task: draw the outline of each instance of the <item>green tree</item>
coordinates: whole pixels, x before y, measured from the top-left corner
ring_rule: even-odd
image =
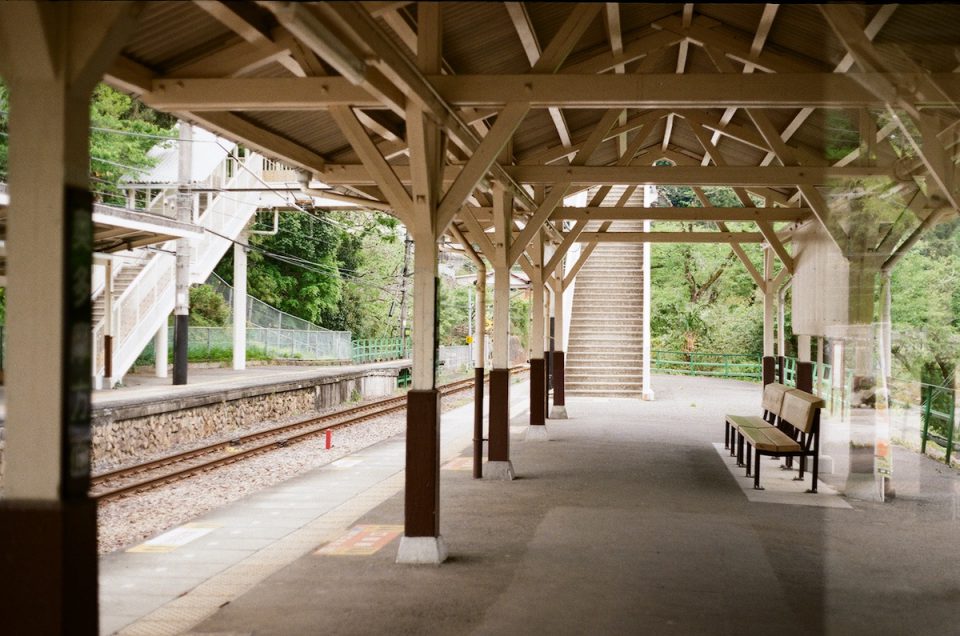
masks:
[[[224,298],[212,286],[205,284],[190,287],[190,325],[206,327],[216,327],[226,325],[231,315],[230,307]]]
[[[355,339],[395,336],[398,323],[398,290],[403,248],[399,240],[396,220],[381,213],[351,211],[339,213],[313,212],[286,212],[281,215],[277,235],[251,235],[248,265],[248,294],[295,316],[329,329],[351,331]],[[231,249],[217,266],[216,272],[229,283],[233,282],[233,258]]]
[[[138,171],[153,166],[155,162],[147,154],[150,149],[165,138],[172,138],[175,117],[155,111],[127,95],[115,90],[104,84],[99,84],[93,91],[90,106],[90,168],[91,188],[99,200],[116,205],[124,205],[126,200],[117,185],[123,177],[135,177]],[[8,172],[8,127],[9,89],[0,81],[0,180],[5,180]]]

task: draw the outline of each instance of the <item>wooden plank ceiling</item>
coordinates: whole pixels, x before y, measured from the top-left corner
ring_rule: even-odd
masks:
[[[650,218],[711,222],[716,229],[688,239],[738,244],[761,241],[792,271],[789,238],[798,223],[820,222],[841,249],[850,253],[850,193],[874,192],[904,203],[898,219],[875,219],[884,229],[875,236],[888,255],[917,232],[957,213],[956,156],[960,127],[960,31],[960,5],[826,5],[443,2],[438,22],[419,19],[417,2],[326,3],[198,1],[146,3],[137,34],[105,79],[159,109],[170,111],[306,171],[342,193],[370,199],[408,221],[400,201],[410,201],[411,168],[406,140],[408,105],[413,104],[445,132],[443,177],[448,188],[439,208],[440,228],[454,227],[478,249],[489,248],[493,183],[501,183],[513,196],[514,233],[528,241],[541,222],[552,243],[597,242],[611,225],[577,236],[588,221]],[[648,183],[691,186],[704,207],[699,212],[668,208],[653,214],[637,209],[639,187]],[[729,185],[743,208],[719,208],[702,188]],[[419,44],[442,47],[440,72],[421,72]],[[569,208],[563,198],[587,190],[586,211]],[[442,37],[421,37],[420,29],[439,30]],[[666,234],[657,240],[685,239]]]

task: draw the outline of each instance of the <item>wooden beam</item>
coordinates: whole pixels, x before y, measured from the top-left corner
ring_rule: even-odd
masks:
[[[505,5],[513,23],[531,67],[535,67],[541,58],[542,53],[540,45],[525,5],[520,2],[506,2]],[[556,129],[561,143],[565,147],[571,144],[570,130],[562,113],[559,108],[550,108],[549,113]]]
[[[204,112],[202,113],[174,113],[182,118],[187,119],[212,131],[243,143],[247,146],[265,155],[279,158],[288,163],[311,172],[319,172],[323,170],[326,162],[323,156],[285,137],[267,130],[258,125],[232,113]]]
[[[440,123],[454,144],[472,154],[480,144],[480,140],[472,128],[461,119],[454,107],[435,91],[428,77],[444,77],[439,75],[430,75],[420,70],[389,34],[385,32],[379,23],[357,3],[330,3],[327,7],[345,27],[350,29],[359,41],[363,41],[377,56],[376,64],[398,86],[406,97],[415,101],[426,112]],[[496,178],[504,183],[523,208],[533,209],[535,205],[529,195],[505,173],[498,163],[494,163],[491,168]]]
[[[882,92],[865,87],[881,80],[892,87],[934,81],[943,91],[917,98],[914,106],[919,109],[946,108],[960,101],[960,79],[954,74],[878,73],[818,74],[762,74],[738,75],[685,73],[681,75],[539,75],[431,75],[416,79],[423,85],[415,91],[408,87],[409,96],[434,105],[452,131],[468,125],[448,111],[443,104],[458,108],[503,109],[507,103],[528,99],[532,108],[625,108],[674,109],[734,107],[743,108],[838,108],[883,107],[897,100],[896,88]],[[379,110],[404,99],[404,93],[394,88],[389,98],[372,96],[365,87],[356,86],[340,76],[319,78],[161,78],[154,81],[148,99],[161,109],[286,111],[327,109],[338,105]]]
[[[495,123],[445,194],[438,210],[438,225],[440,232],[447,226],[454,215],[490,168],[507,144],[529,110],[529,104],[519,102],[508,105],[498,117]]]
[[[855,166],[835,167],[826,166],[800,167],[771,166],[760,168],[749,166],[708,167],[694,166],[659,166],[637,165],[629,166],[504,166],[504,171],[518,182],[533,185],[550,185],[569,182],[572,186],[617,185],[690,185],[744,187],[750,189],[795,187],[799,185],[826,185],[835,180],[882,176],[897,180],[891,168]],[[376,180],[362,164],[339,164],[327,163],[319,172],[323,181],[331,185],[377,185]],[[391,164],[392,169],[403,184],[410,184],[409,167],[405,165]],[[463,168],[447,165],[444,171],[443,181],[452,183]],[[778,196],[783,204],[787,200],[775,192],[760,189],[760,196]]]
[[[672,46],[683,40],[683,36],[668,31],[659,31],[652,34],[648,33],[638,37],[626,40],[621,52],[605,51],[582,61],[563,67],[559,72],[563,74],[580,74],[603,73],[637,60],[648,56],[652,53]],[[606,3],[609,5],[618,3]]]
[[[755,56],[753,52],[755,33],[735,29],[715,21],[710,21],[703,16],[695,17],[689,27],[684,27],[681,18],[674,15],[654,22],[651,26],[685,36],[694,44],[701,46],[710,45],[722,49],[728,57],[743,64],[751,64],[768,73],[817,73],[827,70],[819,65],[787,54],[766,50]]]
[[[761,243],[766,239],[761,232],[611,232],[582,232],[576,242],[585,243],[598,242],[639,243],[647,242],[654,243]]]
[[[469,234],[472,239],[478,246],[480,250],[491,262],[495,255],[496,249],[488,234],[483,229],[473,215],[469,210],[464,210],[458,217],[461,222],[465,225]]]
[[[587,2],[576,4],[556,34],[532,68],[532,73],[556,73],[603,7],[601,3]]]
[[[766,167],[762,169],[748,166],[707,167],[663,166],[587,166],[579,167],[557,166],[512,166],[504,169],[520,182],[530,184],[550,184],[568,181],[572,184],[597,185],[657,184],[670,185],[711,185],[736,187],[749,186],[764,186],[779,187],[803,185],[822,185],[838,179],[878,176],[893,177],[889,168],[850,166],[839,168],[827,166],[799,167]]]
[[[551,216],[551,220],[627,220],[690,221],[729,221],[754,222],[758,220],[789,222],[802,222],[812,213],[810,208],[716,207],[653,207],[649,208],[592,206],[580,208],[576,207],[557,207]]]
[[[547,274],[554,272],[561,263],[564,257],[585,229],[588,223],[587,221],[580,221],[575,224],[573,228],[564,235],[564,239],[556,249],[546,265],[544,270]]]
[[[383,157],[367,133],[354,114],[349,108],[342,107],[331,110],[331,115],[357,153],[366,169],[373,178],[374,183],[379,186],[399,217],[408,219],[405,223],[409,226],[412,202],[410,195],[396,174]]]
[[[731,248],[734,253],[760,288],[763,289],[765,285],[764,279],[741,246],[736,243],[732,243]],[[694,187],[693,190],[703,206],[711,206],[709,198],[703,188],[698,187]],[[721,232],[725,232],[729,231],[725,222],[717,222],[716,225]]]
[[[558,272],[558,278],[562,276],[562,287],[567,288],[574,279],[589,257],[592,252],[596,247],[598,243],[597,241],[593,241],[582,248],[577,261],[566,275],[562,275]]]
[[[820,194],[813,186],[805,185],[798,188],[824,228],[842,252],[846,243],[847,235],[832,216],[826,203]],[[768,144],[775,155],[783,165],[799,165],[799,161],[791,148],[787,146],[765,113],[749,109],[748,114],[760,133]]]
[[[516,240],[510,245],[507,258],[508,265],[515,263],[533,237],[541,228],[557,205],[562,201],[567,189],[566,185],[561,182],[553,188],[526,223]]]
[[[631,156],[636,154],[644,140],[646,135],[644,131],[652,123],[668,115],[666,110],[653,110],[629,119],[624,123],[608,131],[603,140],[604,141],[636,131],[634,144],[635,148]],[[574,156],[583,147],[584,143],[596,127],[594,126],[587,132],[578,131],[577,137],[584,139],[568,147],[554,146],[529,153],[521,157],[519,163],[523,165],[534,165],[551,163]]]
[[[777,235],[771,222],[758,218],[757,225],[764,237],[777,254],[786,269],[792,272],[794,268],[794,262],[792,257],[786,249]],[[706,130],[698,125],[691,125],[691,129],[715,165],[720,168],[728,165],[710,138]],[[734,192],[745,207],[754,205],[748,193],[743,187],[734,187]]]

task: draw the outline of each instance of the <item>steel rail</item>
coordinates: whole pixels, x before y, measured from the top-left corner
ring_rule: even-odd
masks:
[[[261,454],[282,448],[330,430],[354,425],[364,421],[403,410],[406,406],[406,396],[398,396],[287,424],[242,436],[233,440],[223,441],[127,467],[94,475],[91,479],[91,487],[124,479],[198,459],[220,452],[229,452],[229,454],[102,492],[91,492],[90,497],[98,501],[113,499],[125,495],[149,490]],[[474,378],[453,382],[440,386],[441,396],[447,396],[474,387]],[[266,439],[273,438],[268,442],[246,449],[230,452],[230,448]],[[511,368],[511,374],[526,370],[525,366]]]

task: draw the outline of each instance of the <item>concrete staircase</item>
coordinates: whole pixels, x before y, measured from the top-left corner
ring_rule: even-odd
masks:
[[[123,294],[125,291],[133,282],[144,268],[144,264],[141,261],[136,263],[127,263],[113,276],[113,292],[114,300]],[[105,297],[102,288],[99,293],[95,294],[93,298],[92,313],[92,323],[97,324],[103,321],[105,312]]]
[[[643,328],[642,316],[643,302],[643,248],[641,244],[600,243],[594,250],[576,278],[565,366],[565,392],[572,396],[642,397]]]

